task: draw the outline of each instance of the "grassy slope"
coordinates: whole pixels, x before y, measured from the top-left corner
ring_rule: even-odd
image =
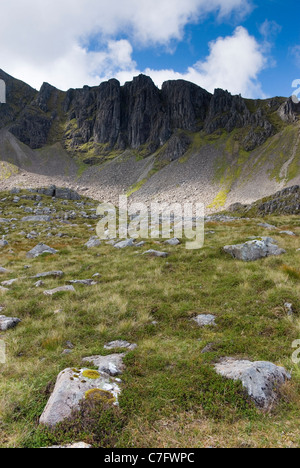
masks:
[[[223,253],[221,248],[228,243],[245,241],[250,236],[269,234],[257,226],[258,220],[254,219],[225,224],[211,223],[205,227],[216,232],[207,235],[205,246],[201,251],[186,251],[183,244],[176,248],[157,245],[155,241],[149,241],[143,250],[151,247],[170,251],[169,259],[146,259],[135,248],[119,251],[104,244],[96,250],[87,251],[83,246],[91,235],[83,219],[78,216],[77,228],[61,225],[56,229],[57,222],[52,224],[52,233],[64,232],[68,237],[38,238],[60,251],[58,255],[28,260],[24,254],[38,242],[17,234],[23,230],[30,232],[34,227],[18,223],[15,233],[8,235],[9,247],[1,250],[1,265],[12,271],[0,281],[23,276],[29,277],[39,272],[62,269],[66,276],[61,280],[46,279],[44,288],[34,288],[35,280],[27,279],[15,284],[0,299],[5,315],[20,317],[23,321],[17,328],[5,333],[9,359],[6,365],[0,367],[0,443],[2,447],[38,446],[84,439],[96,446],[137,447],[194,447],[223,446],[280,447],[299,446],[300,371],[291,361],[292,342],[299,337],[300,285],[298,239],[279,235],[272,236],[288,251],[286,255],[248,264],[235,261]],[[104,343],[118,338],[138,343],[138,349],[126,356],[127,370],[123,376],[122,393],[119,412],[99,413],[88,429],[82,421],[68,424],[51,434],[37,429],[37,421],[46,403],[58,373],[66,367],[79,367],[83,357],[103,353]],[[269,360],[293,371],[293,380],[284,388],[282,401],[272,414],[259,414],[244,397],[241,387],[216,375],[212,367],[214,362],[225,355],[257,360]],[[67,280],[91,278],[97,272],[102,275],[99,284],[91,288],[76,286],[76,295],[61,294],[52,298],[44,296],[41,291],[63,285]],[[214,313],[217,317],[218,327],[201,329],[188,319],[200,313]],[[294,216],[271,218],[267,221],[300,234],[299,219]],[[6,196],[8,201],[0,204],[1,216],[18,216],[24,213],[7,193],[2,193],[0,199]],[[287,318],[283,307],[286,301],[293,303],[296,314],[293,320]],[[67,339],[75,345],[72,355],[62,355]],[[212,351],[206,354],[200,352],[208,343],[214,343]],[[58,211],[67,207],[57,202]],[[31,206],[32,202],[22,200],[22,204]],[[79,209],[70,202],[68,209]],[[0,224],[0,236],[4,228]],[[88,220],[89,225],[97,222]],[[54,315],[59,308],[62,312]]]

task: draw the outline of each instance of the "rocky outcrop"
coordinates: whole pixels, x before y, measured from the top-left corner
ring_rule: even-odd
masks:
[[[262,237],[262,238],[244,243],[244,244],[233,245],[225,246],[224,251],[229,254],[235,259],[245,261],[254,261],[271,256],[278,256],[282,254],[286,253],[285,250],[278,247],[273,239],[268,237]]]
[[[265,142],[276,130],[268,119],[268,109],[274,113],[282,105],[282,100],[268,100],[266,106],[261,106],[259,100],[251,104],[240,96],[233,96],[227,91],[216,89],[213,95],[196,85],[183,80],[165,82],[160,91],[149,77],[140,74],[122,87],[114,78],[95,87],[86,86],[81,89],[72,89],[66,92],[62,92],[45,82],[38,93],[26,85],[19,82],[11,77],[7,78],[8,88],[7,104],[2,106],[0,112],[0,128],[9,125],[10,131],[22,142],[34,149],[57,142],[62,142],[68,151],[81,153],[91,165],[98,163],[97,156],[108,154],[113,150],[120,151],[127,148],[138,149],[145,155],[151,154],[168,142],[169,144],[161,158],[169,161],[179,158],[186,152],[191,140],[186,133],[193,133],[203,130],[209,134],[219,130],[230,132],[237,128],[248,129],[241,146],[250,151]],[[290,119],[295,109],[289,101],[279,111],[280,117]],[[17,100],[16,88],[20,97]]]
[[[0,128],[2,128],[13,123],[18,119],[20,115],[30,104],[35,98],[38,92],[26,84],[20,81],[15,79],[6,73],[2,70],[0,70],[0,79],[4,81],[6,86],[6,105],[0,105]]]
[[[268,410],[272,409],[279,397],[279,393],[280,389],[284,383],[291,379],[290,375],[283,367],[279,367],[269,362],[252,362],[244,360],[236,360],[232,358],[227,358],[215,365],[215,369],[218,374],[229,379],[237,381],[241,381],[243,386],[252,400],[259,409]]]
[[[260,200],[250,205],[243,205],[238,203],[230,206],[230,211],[235,212],[239,212],[256,214],[260,216],[275,214],[300,214],[300,188],[299,184],[294,186],[288,187],[263,200]]]
[[[300,103],[295,103],[292,98],[289,98],[285,103],[281,105],[278,111],[278,114],[282,120],[289,123],[293,123],[299,120],[300,112]]]

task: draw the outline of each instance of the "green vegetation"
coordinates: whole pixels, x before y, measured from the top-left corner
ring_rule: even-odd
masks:
[[[258,219],[246,219],[228,223],[209,222],[205,229],[216,234],[207,234],[204,248],[198,251],[187,251],[184,244],[177,247],[158,245],[156,240],[147,241],[142,249],[132,248],[117,250],[103,242],[99,248],[88,250],[83,246],[93,233],[89,231],[76,203],[56,201],[57,213],[63,210],[76,210],[77,216],[72,225],[61,224],[56,220],[50,223],[52,237],[47,237],[46,226],[35,226],[14,222],[17,228],[6,235],[10,245],[1,250],[1,266],[12,272],[1,276],[1,281],[24,277],[0,297],[3,314],[23,319],[17,328],[1,334],[7,345],[8,362],[0,367],[0,447],[35,447],[67,443],[82,440],[98,447],[295,447],[300,445],[299,413],[300,407],[300,370],[291,360],[293,340],[299,339],[300,319],[299,238],[271,234],[288,253],[280,257],[272,257],[253,263],[237,262],[222,252],[223,245],[246,241],[251,236],[270,235],[257,225]],[[103,349],[105,344],[121,338],[139,346],[125,357],[126,370],[122,376],[120,407],[111,406],[110,398],[87,398],[82,404],[80,410],[54,430],[38,427],[38,420],[46,404],[59,372],[66,368],[77,370],[84,356],[111,354]],[[285,366],[293,375],[292,381],[284,387],[279,405],[269,414],[259,413],[245,397],[241,384],[226,380],[217,375],[212,366],[223,356],[269,361]],[[76,293],[46,297],[42,291],[66,284],[69,280],[90,278],[100,272],[97,286],[75,285]],[[34,201],[22,199],[18,204],[12,202],[14,196],[2,191],[0,198],[8,199],[1,206],[1,217],[24,217],[24,207],[33,206]],[[268,217],[266,221],[284,230],[289,229],[300,235],[299,218],[295,216]],[[58,250],[58,254],[28,260],[24,254],[41,241]],[[200,328],[189,319],[201,313],[213,313],[216,317],[217,327]],[[62,270],[66,275],[62,278],[43,278],[43,288],[35,288],[35,280],[30,278],[39,272]],[[167,260],[142,256],[143,251],[150,248],[165,250],[171,254]],[[19,234],[22,230],[29,232],[34,228],[42,234],[34,241]],[[284,306],[287,301],[293,304],[294,318],[288,318]],[[71,354],[62,354],[68,340],[75,346]],[[202,350],[212,342],[211,351],[202,354]],[[44,207],[52,202],[43,196]],[[0,224],[0,237],[4,232],[5,225]],[[97,202],[91,202],[90,209],[97,207]],[[56,237],[57,232],[63,232],[65,237]],[[95,227],[97,220],[88,220]]]

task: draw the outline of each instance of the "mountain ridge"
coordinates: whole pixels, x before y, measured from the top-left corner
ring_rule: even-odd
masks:
[[[140,75],[122,86],[117,80],[112,79],[97,86],[61,91],[45,82],[39,92],[0,70],[0,76],[7,84],[7,104],[0,106],[0,129],[2,133],[2,145],[0,149],[0,159],[16,168],[0,176],[0,185],[4,187],[14,177],[17,183],[51,183],[53,178],[60,177],[55,185],[67,184],[79,189],[85,186],[95,198],[116,201],[118,193],[128,193],[133,199],[139,197],[147,202],[163,195],[171,201],[202,198],[208,210],[224,208],[235,202],[250,203],[291,185],[300,184],[299,120],[300,105],[294,104],[291,98],[276,97],[264,100],[251,100],[232,95],[227,91],[218,89],[212,94],[194,84],[182,80],[165,82],[160,90],[148,76]],[[27,145],[21,149],[32,159],[31,171],[15,152],[7,147]],[[39,180],[31,175],[39,173]],[[18,176],[21,171],[23,179]]]

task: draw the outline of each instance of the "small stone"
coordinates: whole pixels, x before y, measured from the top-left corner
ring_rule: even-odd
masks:
[[[76,292],[75,288],[72,286],[63,286],[52,290],[45,290],[43,294],[47,296],[51,296],[61,292]]]
[[[196,322],[200,327],[209,326],[216,326],[215,319],[217,318],[213,315],[209,314],[201,314],[203,315],[198,315],[198,316],[193,318],[192,320]]]
[[[150,250],[147,251],[143,253],[143,255],[147,255],[149,256],[156,257],[167,258],[169,254],[166,252],[162,252],[150,249]]]
[[[104,349],[110,350],[112,349],[123,348],[127,349],[131,351],[137,348],[137,344],[130,344],[129,342],[120,340],[116,340],[118,341],[113,341],[109,343],[104,346]]]

